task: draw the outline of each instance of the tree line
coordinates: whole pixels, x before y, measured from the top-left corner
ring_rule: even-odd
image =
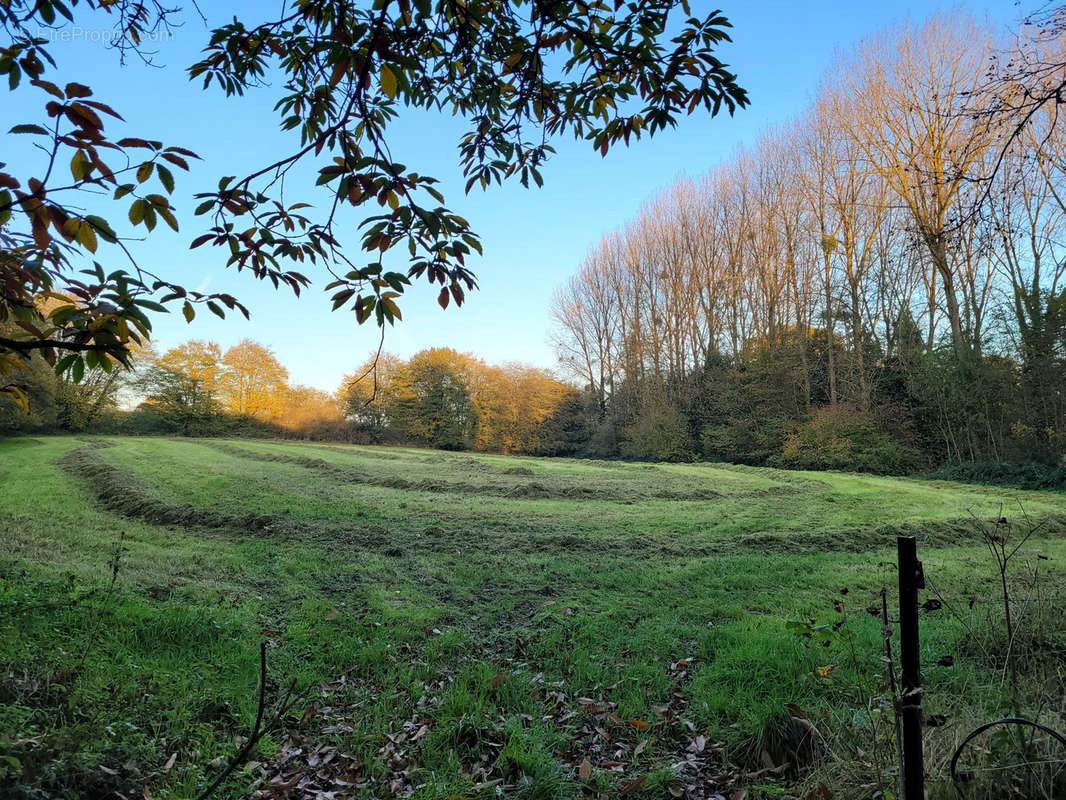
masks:
[[[136,352],[134,370],[106,370],[100,365],[88,371],[77,385],[51,370],[43,358],[31,361],[28,410],[8,398],[0,397],[0,432],[85,431],[204,436],[278,436],[369,443],[413,444],[447,449],[513,453],[551,453],[559,450],[557,424],[561,409],[578,398],[576,390],[543,370],[515,363],[494,366],[472,355],[445,348],[426,349],[405,360],[387,353],[375,354],[330,392],[291,383],[289,372],[269,347],[248,338],[224,350],[215,342],[192,339],[158,354],[151,345]]]
[[[999,64],[1060,65],[1040,73],[1044,82],[1061,79],[1061,30],[1011,38],[955,12],[882,32],[837,59],[806,113],[764,134],[757,143],[698,177],[681,179],[643,207],[637,217],[598,244],[554,298],[555,342],[561,360],[587,391],[591,453],[651,458],[705,458],[796,467],[855,468],[894,472],[958,462],[1060,461],[1066,449],[1066,135],[1057,121],[1058,103],[1031,104],[1023,125],[1009,110],[1023,107],[1035,69],[1009,74]]]
[[[371,358],[360,370],[345,379],[341,393],[347,416],[359,432],[377,442],[409,442],[447,449],[470,449],[506,453],[553,453],[559,448],[556,421],[562,409],[577,397],[577,392],[545,371],[520,364],[491,365],[474,356],[446,348],[432,348],[418,352],[407,361],[386,353]]]

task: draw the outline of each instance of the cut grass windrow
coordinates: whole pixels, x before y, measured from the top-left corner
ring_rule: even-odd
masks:
[[[311,696],[256,753],[257,766],[228,780],[218,800],[304,783],[310,789],[381,798],[412,793],[415,800],[503,795],[521,800],[575,800],[583,796],[654,798],[731,796],[744,789],[749,800],[802,796],[824,779],[839,797],[882,798],[893,780],[870,744],[874,697],[883,699],[882,622],[868,611],[894,583],[892,536],[916,533],[934,600],[922,614],[922,659],[928,711],[949,721],[927,733],[932,798],[949,797],[943,758],[966,725],[1006,711],[999,667],[984,658],[998,618],[998,578],[966,517],[1016,513],[1020,503],[1041,527],[1030,547],[1042,582],[1039,594],[1019,583],[1018,630],[1038,632],[1040,649],[1062,641],[1066,498],[1059,495],[832,473],[809,474],[713,465],[608,463],[245,440],[221,443],[124,437],[86,442],[46,437],[0,442],[0,483],[7,493],[0,517],[0,663],[0,797],[78,796],[80,790],[177,800],[195,797],[254,720],[258,640],[267,639],[272,682],[295,678]],[[1042,683],[1042,649],[1021,665],[1049,722],[1062,681]],[[552,490],[587,485],[595,498],[507,496],[507,491],[533,482]],[[825,743],[807,752],[798,745],[811,724]],[[713,490],[713,499],[664,500],[664,489],[690,496]],[[802,634],[840,630],[830,641]]]
[[[397,476],[385,476],[345,466],[323,459],[277,452],[268,453],[214,440],[198,440],[200,444],[234,456],[266,462],[289,463],[320,472],[336,480],[408,491],[422,491],[446,494],[477,495],[535,499],[588,500],[628,503],[651,499],[659,500],[692,501],[773,497],[829,488],[825,482],[777,470],[745,473],[742,467],[718,468],[717,473],[759,474],[761,480],[771,476],[774,485],[743,489],[734,487],[726,490],[705,486],[674,489],[663,486],[649,486],[637,491],[630,485],[625,492],[570,481],[562,485],[552,485],[539,481],[501,483],[495,482],[476,483],[428,478],[412,480]],[[448,467],[469,474],[488,474],[516,478],[543,477],[526,466],[501,467],[472,457],[448,456],[435,458],[410,456],[402,461]],[[632,473],[642,467],[648,472],[663,469],[655,465],[626,465]],[[325,445],[312,445],[316,448],[351,454],[351,449]],[[375,453],[369,458],[381,458],[383,454]],[[665,465],[676,470],[678,465]]]
[[[907,523],[804,534],[801,538],[787,531],[746,534],[726,540],[645,540],[626,535],[604,534],[591,539],[563,531],[537,531],[521,537],[503,537],[459,526],[427,525],[417,537],[391,531],[380,524],[351,525],[284,514],[234,514],[187,504],[171,504],[157,498],[131,473],[106,461],[98,452],[114,444],[98,438],[64,456],[59,463],[67,473],[86,482],[100,506],[120,516],[156,524],[225,531],[232,535],[251,535],[293,539],[306,538],[347,547],[357,547],[395,557],[421,552],[458,553],[488,548],[504,552],[534,553],[555,552],[603,553],[618,557],[654,555],[675,558],[766,552],[813,554],[820,552],[860,553],[891,545],[897,535],[919,535],[924,546],[950,546],[968,533],[970,519]],[[198,442],[224,453],[256,461],[293,464],[336,479],[354,480],[355,471],[318,459],[276,454],[262,454],[220,442]],[[1043,536],[1066,535],[1066,514],[1045,516],[1041,521]],[[409,481],[410,487],[421,491],[441,491],[439,481]],[[383,482],[364,481],[392,489],[404,488],[387,479]],[[797,491],[798,487],[780,487]]]

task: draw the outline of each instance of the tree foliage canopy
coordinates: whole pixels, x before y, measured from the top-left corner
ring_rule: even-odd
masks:
[[[179,145],[111,132],[123,119],[112,103],[118,87],[90,87],[66,78],[40,31],[65,24],[107,21],[118,31],[112,45],[133,64],[149,34],[176,24],[179,12],[154,0],[10,0],[0,4],[0,71],[10,91],[40,92],[41,114],[12,126],[10,135],[33,137],[44,156],[39,164],[0,165],[0,370],[7,373],[35,352],[76,379],[87,369],[126,362],[130,344],[144,341],[151,328],[150,315],[177,306],[190,321],[202,305],[217,315],[247,310],[234,295],[193,291],[134,259],[121,234],[127,220],[132,229],[149,234],[161,223],[177,231],[182,221],[197,229],[191,247],[217,247],[221,263],[298,293],[311,283],[310,269],[328,272],[334,308],[351,308],[360,323],[371,319],[382,326],[402,317],[398,299],[416,278],[438,285],[440,305],[460,304],[477,282],[466,261],[482,244],[465,219],[448,207],[435,179],[402,162],[392,150],[391,126],[404,106],[458,116],[469,124],[459,143],[466,191],[511,179],[538,185],[555,136],[584,138],[599,153],[677,124],[680,117],[702,108],[713,114],[747,104],[747,95],[715,53],[730,24],[718,11],[694,17],[687,0],[288,0],[277,15],[251,21],[237,18],[210,31],[202,59],[188,68],[189,78],[230,98],[254,90],[272,93],[282,130],[291,132],[293,145],[247,175],[226,175],[197,193],[196,222],[172,203],[177,178],[197,155]],[[284,181],[297,166],[311,168],[325,201],[317,208],[283,200]],[[82,210],[85,195],[105,192],[110,201],[98,215]],[[354,208],[359,247],[345,247],[346,210]],[[34,300],[42,295],[58,301],[45,313]]]

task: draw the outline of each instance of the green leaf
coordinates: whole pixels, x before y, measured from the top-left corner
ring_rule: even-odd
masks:
[[[158,209],[158,213],[172,230],[177,231],[180,229],[176,218],[168,208],[160,207]]]
[[[191,323],[195,316],[195,310],[190,302],[186,301],[183,306],[182,312],[187,323]]]
[[[117,242],[117,236],[108,222],[99,216],[91,215],[87,215],[84,221],[92,226],[95,231],[105,242],[112,243]]]
[[[75,354],[69,354],[60,360],[54,367],[54,371],[57,375],[61,375],[68,370],[79,357]]]
[[[75,236],[77,241],[91,253],[95,253],[98,245],[96,234],[92,225],[84,220],[77,220],[76,232]]]
[[[157,165],[158,176],[160,181],[168,193],[172,193],[175,186],[175,182],[172,174],[168,168],[161,164]]]
[[[142,199],[137,199],[130,207],[128,214],[130,222],[134,225],[138,225],[144,221],[146,212],[148,209],[148,205],[146,201]]]
[[[397,91],[397,81],[396,76],[387,64],[382,64],[380,74],[380,82],[383,92],[391,99],[395,98]]]
[[[91,171],[93,166],[84,150],[78,149],[74,154],[71,161],[70,168],[71,174],[75,181],[80,181],[86,177]]]
[[[41,126],[33,124],[18,124],[9,129],[9,133],[22,134],[50,135],[49,131]]]

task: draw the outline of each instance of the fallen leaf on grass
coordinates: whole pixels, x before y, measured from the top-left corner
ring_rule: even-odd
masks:
[[[621,784],[619,791],[621,795],[628,794],[638,791],[642,787],[646,781],[646,776],[641,776],[633,780]]]
[[[489,691],[494,689],[506,680],[506,674],[502,672],[499,672],[491,679],[488,685]]]
[[[310,722],[317,714],[320,707],[317,702],[312,702],[305,710],[299,721],[298,725],[302,727]]]
[[[578,777],[583,782],[587,782],[591,776],[593,767],[591,763],[588,759],[583,759],[578,769]]]
[[[639,719],[632,719],[628,721],[631,726],[641,731],[646,731],[651,728],[651,724],[646,721]]]

